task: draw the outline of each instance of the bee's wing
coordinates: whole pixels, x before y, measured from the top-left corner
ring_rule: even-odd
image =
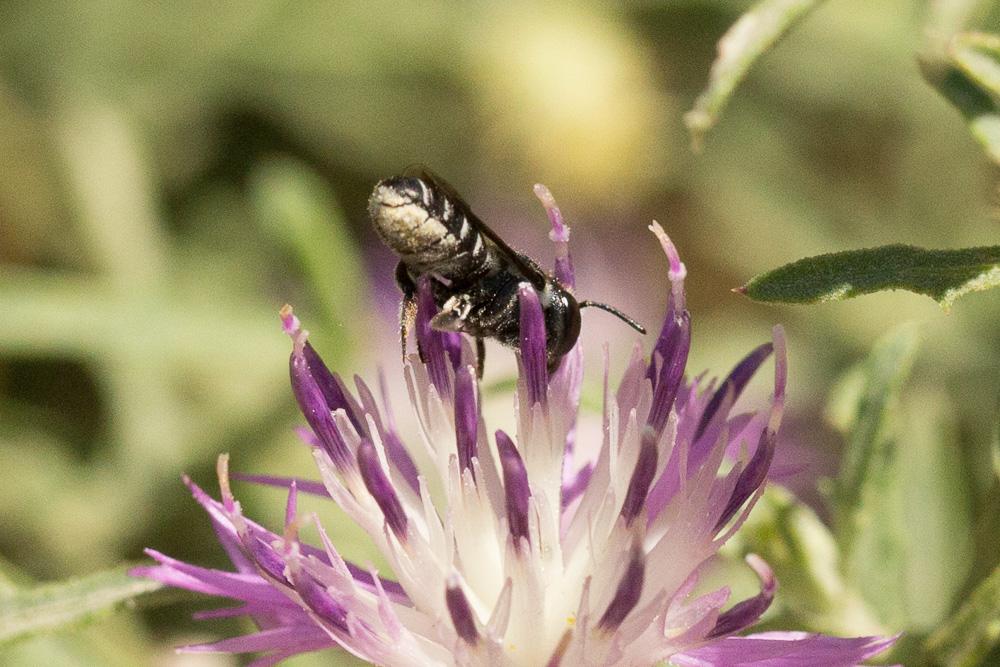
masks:
[[[471,208],[452,186],[439,176],[424,165],[417,164],[409,167],[402,174],[406,176],[420,178],[433,184],[448,196],[456,206],[461,207],[466,217],[479,233],[491,241],[497,248],[538,291],[545,289],[548,279],[544,272],[527,257],[509,246],[500,236],[473,213]]]

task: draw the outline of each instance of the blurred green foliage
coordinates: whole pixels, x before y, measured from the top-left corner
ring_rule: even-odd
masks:
[[[236,469],[311,476],[311,459],[290,430],[298,422],[286,381],[287,342],[280,333],[276,309],[291,301],[334,369],[373,378],[378,363],[394,378],[398,367],[392,263],[365,223],[365,201],[373,182],[414,162],[425,162],[454,182],[487,221],[516,245],[541,256],[546,225],[529,187],[538,180],[551,186],[572,225],[581,293],[620,305],[650,324],[661,316],[665,296],[662,257],[644,228],[654,216],[662,222],[684,255],[696,331],[690,369],[722,372],[777,322],[785,324],[791,348],[789,445],[835,457],[845,439],[823,421],[824,404],[837,379],[895,324],[915,320],[922,342],[896,401],[897,456],[880,462],[894,508],[873,518],[888,532],[955,520],[968,534],[924,547],[899,575],[928,585],[905,613],[886,603],[859,598],[844,581],[789,578],[782,626],[834,630],[907,623],[914,646],[996,567],[1000,546],[998,483],[991,450],[1000,362],[997,294],[971,294],[948,316],[919,296],[897,293],[807,308],[753,304],[728,291],[764,270],[810,255],[898,242],[948,249],[997,243],[997,173],[958,113],[922,76],[915,55],[941,54],[959,30],[999,31],[994,3],[838,0],[820,4],[750,68],[697,156],[690,153],[683,117],[706,84],[718,40],[751,4],[735,0],[606,3],[272,2],[152,4],[97,0],[56,3],[9,2],[0,6],[0,480],[0,571],[21,585],[81,575],[140,556],[143,545],[207,565],[224,563],[209,526],[177,480],[183,470],[211,489],[215,455],[229,450]],[[113,617],[72,633],[37,637],[5,649],[4,664],[168,664],[174,645],[235,633],[233,622],[191,623],[189,605]],[[809,571],[840,572],[840,557],[824,523],[830,506],[807,507],[778,494],[760,511],[763,534],[790,533],[771,546],[806,544]],[[280,494],[243,485],[238,491],[250,515],[278,522]],[[345,555],[367,562],[376,556],[342,521],[327,524]],[[600,341],[626,335],[588,314],[583,337],[597,369]],[[802,495],[839,469],[835,463],[803,474]],[[630,344],[615,342],[611,362],[620,369]],[[959,646],[954,634],[931,645]],[[630,257],[630,274],[620,272],[620,256]],[[591,372],[585,396],[601,381]]]

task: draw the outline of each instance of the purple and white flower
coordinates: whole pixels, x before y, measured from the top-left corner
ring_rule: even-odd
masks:
[[[752,554],[746,560],[762,582],[759,594],[729,606],[729,588],[706,589],[698,583],[705,565],[739,528],[764,490],[784,404],[787,366],[782,329],[744,358],[720,384],[684,377],[691,332],[684,291],[685,267],[668,237],[656,222],[651,227],[667,255],[670,287],[665,320],[649,360],[637,346],[617,387],[611,388],[605,351],[603,429],[591,433],[577,426],[583,368],[579,343],[550,375],[546,367],[545,333],[538,295],[526,283],[520,290],[519,378],[513,399],[516,432],[489,431],[482,417],[473,348],[461,335],[433,330],[429,323],[436,309],[427,285],[421,285],[416,330],[420,353],[406,359],[404,374],[419,429],[401,434],[386,403],[358,378],[354,392],[327,368],[289,307],[282,310],[283,325],[293,344],[290,365],[293,392],[310,427],[302,433],[312,450],[323,482],[261,476],[242,478],[289,489],[283,528],[276,533],[244,516],[230,489],[227,456],[219,459],[220,501],[185,480],[207,513],[235,571],[206,569],[148,550],[158,564],[133,571],[169,585],[240,602],[200,616],[251,616],[260,630],[252,634],[181,649],[194,652],[263,653],[253,664],[269,665],[299,653],[336,646],[381,665],[649,665],[666,660],[677,665],[854,665],[888,649],[895,637],[836,638],[791,631],[736,636],[759,619],[773,599],[777,585],[768,564]],[[297,496],[303,492],[328,496],[367,532],[391,566],[389,577],[343,560],[316,519],[297,514]],[[733,408],[755,371],[774,355],[774,398],[764,410],[733,414]],[[567,229],[547,189],[535,187],[551,221],[556,252],[555,275],[566,287],[574,284]],[[297,536],[304,521],[315,523],[321,544],[309,545]]]

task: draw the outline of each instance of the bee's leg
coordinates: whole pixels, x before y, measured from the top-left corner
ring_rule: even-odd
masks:
[[[405,365],[407,350],[407,343],[409,331],[412,327],[416,317],[417,302],[414,294],[404,294],[400,310],[400,338],[402,359]],[[423,354],[418,343],[418,350],[423,361]]]
[[[410,277],[404,262],[398,262],[395,272],[395,279],[403,294],[403,298],[400,310],[400,337],[402,359],[405,365],[408,335],[415,321],[417,311],[416,286]],[[418,342],[418,350],[423,360],[423,354]]]
[[[445,301],[440,310],[431,320],[431,327],[439,331],[445,331],[465,333],[475,335],[474,331],[468,330],[468,316],[472,306],[468,294],[458,293],[452,295]]]
[[[481,380],[483,378],[485,362],[485,340],[481,337],[475,337],[477,365],[477,379]]]

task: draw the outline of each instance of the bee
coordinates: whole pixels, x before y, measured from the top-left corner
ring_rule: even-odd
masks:
[[[438,330],[466,333],[477,340],[478,376],[482,376],[485,354],[484,339],[491,338],[509,347],[517,347],[519,340],[519,285],[529,283],[537,291],[542,308],[546,333],[547,362],[550,372],[557,367],[561,359],[575,344],[580,333],[582,308],[595,307],[608,311],[642,334],[647,333],[641,325],[608,304],[577,300],[569,289],[530,258],[512,248],[495,232],[477,217],[453,188],[426,168],[414,167],[400,175],[380,181],[370,197],[368,209],[374,228],[385,244],[400,257],[394,276],[403,295],[400,322],[401,347],[405,358],[407,336],[415,318],[417,281],[428,276],[435,303],[440,309],[430,322]]]

